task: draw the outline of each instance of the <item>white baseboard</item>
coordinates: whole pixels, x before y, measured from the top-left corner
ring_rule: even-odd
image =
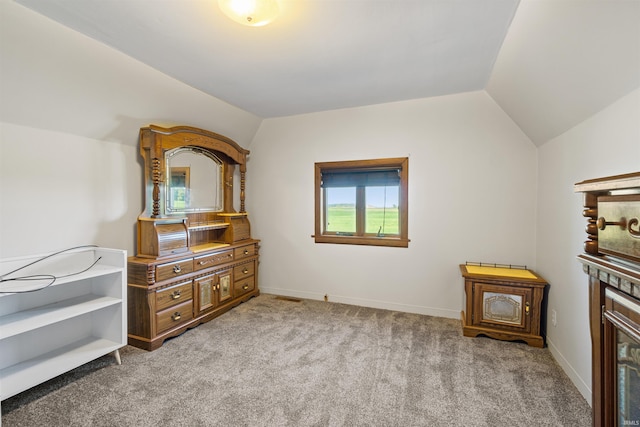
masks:
[[[417,314],[456,319],[460,319],[460,310],[452,310],[435,308],[383,301],[368,299],[356,298],[333,295],[327,295],[328,301],[333,302],[366,307],[398,311]],[[313,292],[294,291],[287,289],[273,288],[260,286],[261,293],[291,297],[323,301],[325,296],[324,294]]]
[[[591,388],[577,373],[564,357],[553,343],[547,337],[547,345],[553,357],[561,367],[588,403],[592,406],[592,392]]]

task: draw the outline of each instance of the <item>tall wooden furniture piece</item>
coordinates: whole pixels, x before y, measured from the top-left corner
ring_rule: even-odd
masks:
[[[152,126],[140,129],[140,151],[144,160],[146,197],[145,209],[138,219],[137,256],[128,259],[128,328],[129,344],[148,350],[158,349],[167,338],[176,336],[199,324],[210,320],[258,294],[258,258],[259,242],[251,238],[249,221],[245,208],[245,176],[248,151],[226,137],[205,130],[189,127],[164,128]],[[239,182],[239,212],[234,210],[234,189]],[[237,177],[235,165],[239,165],[239,173]]]
[[[546,296],[548,284],[544,279],[532,271],[525,268],[468,263],[460,266],[461,273],[465,280],[466,311],[461,312],[463,336],[472,337],[483,335],[496,339],[513,341],[520,340],[534,347],[545,347]]]
[[[593,425],[600,426],[640,425],[640,172],[583,181],[575,184],[575,191],[584,194],[583,216],[587,218],[587,239],[584,244],[584,253],[578,256],[584,270],[589,276],[589,295],[590,327],[592,342],[592,393]]]
[[[2,279],[0,299],[0,396],[3,400],[97,358],[113,352],[120,364],[119,349],[127,345],[126,324],[126,252],[121,250],[91,247],[82,247],[55,254],[15,258],[0,261],[0,275]],[[27,280],[14,280],[25,276],[32,276]]]

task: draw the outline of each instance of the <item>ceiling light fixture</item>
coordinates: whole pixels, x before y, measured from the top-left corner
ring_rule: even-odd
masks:
[[[223,13],[234,21],[247,26],[263,26],[275,20],[279,13],[278,0],[218,0],[218,4]]]

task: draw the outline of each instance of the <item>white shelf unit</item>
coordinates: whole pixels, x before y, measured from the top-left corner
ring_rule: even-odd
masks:
[[[42,275],[41,279],[23,281],[5,281],[0,284],[0,380],[0,401],[5,399],[104,355],[114,353],[118,364],[120,359],[118,350],[127,344],[126,293],[126,251],[95,247],[80,247],[42,259],[45,255],[0,260],[0,276],[7,278]],[[6,274],[22,266],[28,266],[10,275]],[[51,276],[57,277],[51,284]]]

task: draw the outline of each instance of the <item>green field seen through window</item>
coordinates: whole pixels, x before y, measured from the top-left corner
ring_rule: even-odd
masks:
[[[381,234],[388,234],[395,235],[399,234],[399,211],[397,207],[377,208],[368,207],[366,210],[366,233],[378,234],[379,229]],[[339,232],[354,233],[356,230],[355,205],[329,205],[327,211],[327,224],[326,231],[331,232]],[[381,231],[379,227],[383,227]]]

